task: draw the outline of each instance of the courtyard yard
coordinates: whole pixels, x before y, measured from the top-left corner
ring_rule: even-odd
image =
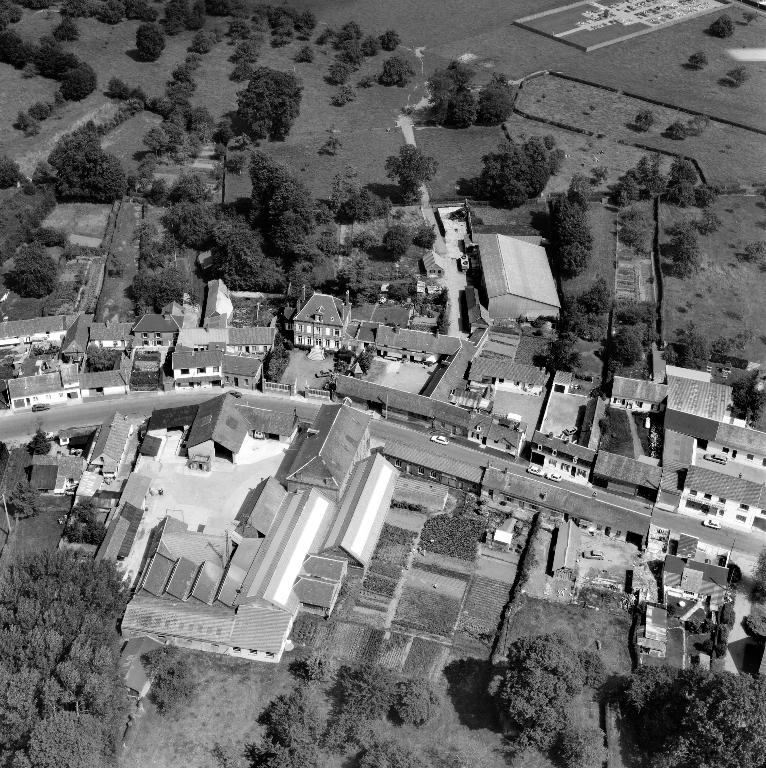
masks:
[[[43,222],[41,226],[64,231],[69,237],[71,242],[88,247],[96,248],[100,246],[106,230],[107,222],[113,206],[88,203],[59,203]]]
[[[390,360],[376,357],[368,373],[365,377],[369,381],[401,391],[417,394],[422,390],[433,372],[433,366],[428,366],[418,363]]]

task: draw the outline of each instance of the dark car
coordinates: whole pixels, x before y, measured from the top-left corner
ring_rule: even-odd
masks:
[[[45,404],[39,403],[41,404],[34,404],[32,407],[32,411],[35,412],[45,411],[51,408],[49,404]]]

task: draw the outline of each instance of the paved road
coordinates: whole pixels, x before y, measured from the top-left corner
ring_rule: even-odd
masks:
[[[149,415],[153,410],[191,403],[199,403],[219,394],[219,390],[204,389],[187,392],[154,393],[139,393],[87,400],[82,403],[58,406],[39,413],[26,412],[15,414],[4,412],[0,417],[0,439],[7,442],[17,442],[27,440],[38,427],[53,432],[64,427],[85,426],[103,423],[117,411],[129,415]],[[243,393],[241,403],[281,411],[297,411],[301,418],[311,418],[319,408],[319,402]]]

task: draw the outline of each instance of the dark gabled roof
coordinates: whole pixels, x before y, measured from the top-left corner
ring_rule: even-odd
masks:
[[[686,435],[707,440],[715,440],[719,424],[717,420],[711,419],[696,415],[683,412],[670,407],[670,400],[666,408],[664,423],[664,428]]]
[[[145,456],[156,457],[159,453],[162,443],[162,438],[157,436],[147,435],[144,439],[140,447],[140,453]]]
[[[89,336],[89,327],[93,320],[93,315],[86,315],[84,314],[79,316],[68,329],[61,345],[61,352],[67,354],[84,353],[87,348]]]
[[[255,489],[250,489],[236,516],[237,530],[243,537],[266,536],[272,525],[287,494],[285,488],[272,477],[264,479]]]
[[[391,326],[395,325],[401,328],[406,328],[409,324],[413,312],[412,307],[386,303],[385,305],[378,304],[373,307],[371,315],[371,321],[387,326]]]
[[[178,429],[190,426],[195,421],[199,406],[195,404],[186,405],[154,410],[148,424],[148,430],[173,429]]]
[[[205,442],[212,440],[233,453],[237,453],[242,446],[248,430],[248,424],[242,413],[235,405],[235,398],[225,394],[199,404],[197,413],[188,436],[187,443],[188,447],[192,448]]]
[[[500,378],[510,381],[519,382],[533,386],[544,386],[549,376],[544,369],[516,362],[513,358],[487,356],[481,353],[472,360],[469,373],[469,380],[481,382],[486,378]]]
[[[180,328],[179,324],[173,316],[150,313],[142,316],[132,328],[132,333],[177,333]]]
[[[249,376],[254,378],[258,376],[262,367],[262,361],[257,358],[245,356],[224,354],[222,358],[222,370],[224,374],[228,374],[242,376]]]
[[[142,663],[142,657],[146,654],[163,646],[163,644],[146,635],[128,640],[121,651],[119,669],[125,686],[136,693],[141,694],[150,679],[148,674]]]
[[[667,491],[679,495],[684,486],[686,471],[693,461],[695,441],[693,437],[667,429],[664,433],[661,486],[663,491]]]
[[[466,428],[470,425],[471,412],[455,405],[428,397],[413,394],[364,380],[346,376],[337,376],[336,381],[336,396],[341,399],[346,396],[377,405],[414,414],[425,418],[434,419]]]
[[[376,342],[379,348],[387,347],[413,353],[448,355],[454,354],[460,347],[460,340],[455,337],[404,328],[393,329],[386,326],[379,326],[376,335]]]
[[[126,382],[122,373],[118,370],[109,371],[89,372],[80,374],[80,383],[81,389],[93,389],[106,387],[125,386]]]
[[[766,455],[766,432],[760,431],[746,427],[738,426],[731,424],[721,423],[718,427],[715,440],[724,445],[735,448],[741,451],[762,455]]]
[[[297,312],[294,318],[294,322],[299,322],[313,319],[315,315],[321,315],[323,318],[322,322],[326,324],[342,325],[344,317],[344,307],[341,301],[327,294],[315,293],[307,300],[305,305]]]
[[[661,403],[667,396],[668,385],[647,381],[619,376],[615,376],[613,382],[612,397],[617,398],[637,400],[653,403]]]
[[[64,315],[57,315],[55,316],[44,316],[21,320],[7,320],[0,323],[0,339],[19,338],[23,338],[42,333],[48,333],[65,331],[74,319],[70,316]]]
[[[97,560],[105,559],[109,560],[122,559],[128,556],[133,545],[144,511],[130,504],[125,504],[119,514],[113,519],[108,528],[104,539],[100,545],[96,556]]]
[[[554,573],[563,568],[571,570],[574,569],[577,557],[577,549],[579,537],[577,528],[571,520],[562,526],[559,526],[556,530],[556,538],[552,568]]]
[[[129,338],[131,329],[133,324],[129,322],[105,323],[95,322],[90,324],[89,333],[89,342],[102,341],[124,341]]]
[[[536,444],[540,444],[552,450],[556,450],[558,454],[564,454],[571,457],[575,457],[579,460],[585,462],[589,465],[593,463],[596,457],[596,451],[573,442],[566,442],[558,438],[551,437],[539,431],[535,431],[532,441]]]
[[[371,421],[371,415],[348,406],[336,405],[323,405],[311,427],[307,431],[286,479],[338,488],[342,487],[353,467],[353,459]]]
[[[690,558],[693,559],[696,555],[699,541],[697,537],[695,537],[682,533],[679,536],[679,540],[677,548],[677,556],[686,559]]]
[[[288,436],[293,434],[298,420],[296,411],[290,412],[259,408],[246,407],[241,409],[241,412],[247,421],[251,430],[255,430],[264,434],[276,434],[282,436]]]
[[[336,582],[330,582],[318,579],[307,577],[301,577],[295,582],[294,591],[300,603],[326,609],[330,609],[333,605],[340,588],[340,583]]]
[[[196,368],[200,367],[204,368],[214,366],[220,367],[222,363],[222,352],[218,350],[204,350],[200,351],[174,351],[172,357],[172,367],[174,371],[187,368]]]
[[[662,471],[659,466],[643,462],[624,456],[600,450],[598,454],[594,468],[594,474],[612,480],[659,490]]]
[[[55,489],[58,471],[58,467],[55,462],[50,464],[33,464],[31,468],[30,477],[30,484],[35,490],[42,491],[49,491]]]

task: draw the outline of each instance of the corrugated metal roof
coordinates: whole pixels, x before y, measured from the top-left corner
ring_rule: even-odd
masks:
[[[58,470],[57,464],[36,464],[32,466],[30,477],[30,484],[35,490],[42,491],[49,491],[55,489]]]
[[[271,326],[249,326],[245,327],[232,327],[227,329],[228,335],[227,341],[229,345],[236,346],[245,346],[249,345],[258,346],[267,346],[271,347],[274,343],[276,333],[276,329]]]
[[[495,234],[477,234],[474,240],[479,247],[482,270],[489,299],[511,294],[559,308],[559,299],[545,249],[541,246],[508,236]]]
[[[344,560],[316,555],[309,555],[304,562],[301,571],[301,575],[310,577],[319,578],[331,581],[340,581],[343,577],[347,569],[347,565]]]
[[[340,589],[340,583],[336,582],[330,582],[319,579],[307,577],[300,577],[293,588],[300,603],[313,606],[329,609],[333,606],[338,593]]]
[[[287,495],[285,488],[273,477],[265,478],[256,488],[250,490],[241,506],[236,518],[238,525],[238,531],[245,536],[259,535],[264,536],[268,533]]]
[[[557,533],[552,568],[553,574],[564,568],[573,570],[576,563],[579,534],[577,528],[572,521],[568,521],[564,526],[560,526],[556,529]]]
[[[726,385],[686,378],[680,378],[668,375],[668,392],[667,409],[720,422],[725,420],[732,406],[731,395],[731,387]]]
[[[184,557],[180,557],[177,561],[170,579],[165,589],[167,593],[180,600],[185,600],[191,592],[192,587],[200,565]]]

